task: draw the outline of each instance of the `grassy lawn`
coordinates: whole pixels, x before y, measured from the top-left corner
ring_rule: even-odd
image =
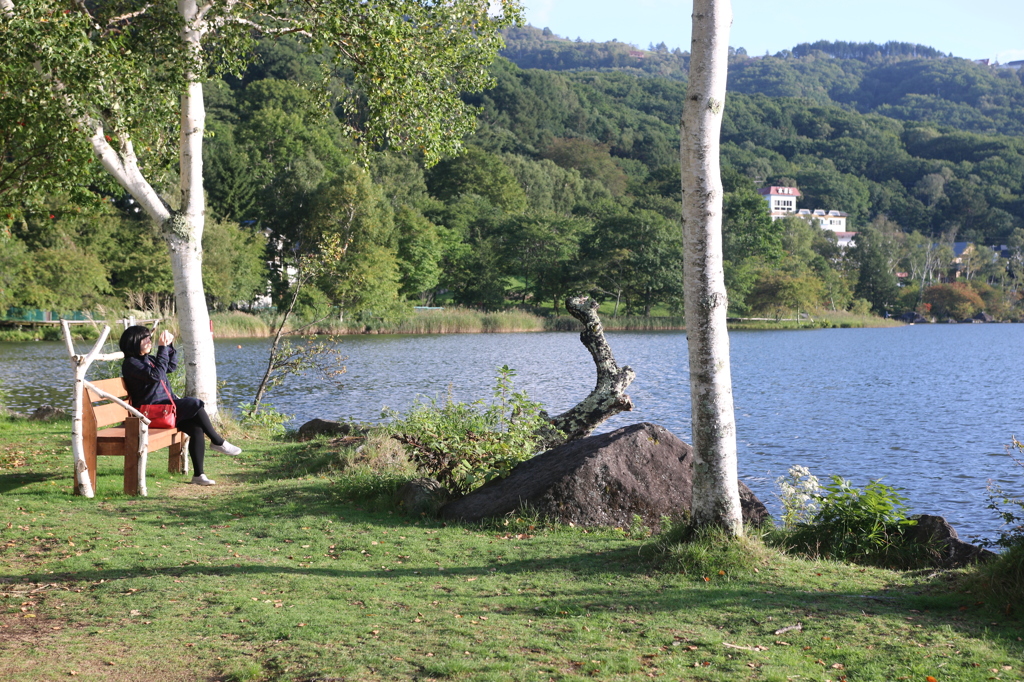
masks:
[[[5,680],[566,680],[915,680],[1021,680],[1024,626],[955,588],[956,573],[897,572],[769,554],[757,571],[744,575],[684,575],[657,565],[649,539],[613,529],[585,530],[516,519],[469,527],[407,517],[372,495],[393,486],[396,474],[373,475],[361,465],[337,466],[332,474],[302,473],[334,458],[333,444],[239,439],[246,453],[240,458],[208,455],[207,473],[219,483],[211,488],[192,487],[164,471],[162,451],[150,457],[149,498],[123,497],[120,460],[101,459],[96,499],[71,497],[70,422],[44,424],[0,419],[0,679]]]

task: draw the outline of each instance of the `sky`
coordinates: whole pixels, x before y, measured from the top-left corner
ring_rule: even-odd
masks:
[[[770,3],[764,0],[732,0],[734,19],[729,45],[745,48],[750,55],[773,54],[801,43],[820,40],[883,43],[891,40],[925,45],[959,57],[974,59],[988,58],[1002,63],[1024,59],[1024,0],[988,0],[977,4],[955,0],[794,0]],[[601,42],[614,39],[643,48],[663,42],[670,48],[689,49],[692,1],[684,0],[524,0],[526,21],[537,28],[547,27],[560,36]]]

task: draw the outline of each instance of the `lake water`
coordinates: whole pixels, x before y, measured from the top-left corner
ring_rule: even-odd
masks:
[[[774,507],[775,479],[795,464],[805,465],[821,478],[838,473],[860,485],[875,477],[905,489],[913,511],[947,516],[963,537],[995,534],[1000,523],[986,506],[986,482],[991,478],[1018,495],[1024,493],[1021,469],[1013,467],[1005,447],[1012,435],[1024,436],[1024,325],[992,324],[984,325],[927,325],[880,329],[732,332],[731,351],[741,477],[770,507]],[[593,388],[595,376],[592,360],[573,332],[426,336],[352,336],[340,341],[348,366],[341,388],[310,378],[291,378],[267,400],[284,413],[295,415],[293,426],[312,418],[378,420],[383,406],[404,410],[417,398],[451,395],[465,401],[490,398],[496,367],[507,364],[519,372],[515,383],[554,414],[572,406]],[[659,423],[689,442],[690,414],[685,334],[680,332],[608,333],[618,363],[631,365],[638,375],[629,390],[637,409],[608,421],[602,431],[644,420]],[[13,409],[29,410],[41,404],[70,405],[72,373],[62,343],[0,344],[0,383]],[[231,406],[251,399],[265,364],[268,339],[218,340],[217,345],[219,379],[226,382],[221,404]]]

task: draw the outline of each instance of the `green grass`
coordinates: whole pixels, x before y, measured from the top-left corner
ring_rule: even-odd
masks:
[[[550,305],[535,308],[537,313],[514,309],[496,312],[485,312],[466,308],[448,307],[442,310],[411,313],[406,319],[367,324],[351,322],[325,321],[307,330],[312,333],[339,335],[371,333],[380,334],[426,334],[552,331],[580,331],[582,326],[562,309],[559,315],[552,315]],[[903,323],[872,316],[841,312],[837,313],[815,313],[812,320],[747,320],[730,322],[730,329],[747,330],[899,326]],[[606,331],[664,331],[685,329],[685,319],[680,315],[671,315],[667,308],[657,307],[651,316],[621,315],[613,316],[614,303],[603,302],[598,310]],[[269,337],[273,334],[275,321],[272,315],[233,311],[210,314],[217,338]],[[0,329],[0,341],[62,340],[60,328],[55,327],[36,330]],[[96,330],[88,325],[73,326],[75,337],[90,340],[97,338]],[[177,322],[174,318],[163,321],[162,326],[177,334]],[[295,322],[286,331],[294,330],[300,322]]]
[[[699,576],[690,557],[687,572],[654,549],[655,540],[613,529],[568,528],[523,517],[464,527],[404,516],[388,505],[390,492],[410,474],[382,443],[355,453],[355,443],[254,440],[232,433],[245,450],[243,457],[209,456],[207,471],[219,484],[211,488],[192,487],[164,471],[161,452],[150,457],[148,499],[122,496],[120,462],[102,458],[95,500],[70,496],[69,421],[50,424],[0,419],[0,679],[7,680],[417,680],[779,680],[1020,680],[1022,624],[980,602],[979,595],[958,591],[957,574],[903,573],[824,561],[804,560],[765,550],[752,565],[733,556],[730,569]]]
[[[780,330],[846,328],[866,328],[895,327],[906,326],[903,322],[893,319],[886,319],[872,315],[860,315],[848,312],[828,312],[824,313],[814,313],[810,318],[798,320],[792,319],[771,320],[755,319],[730,318],[729,330]]]

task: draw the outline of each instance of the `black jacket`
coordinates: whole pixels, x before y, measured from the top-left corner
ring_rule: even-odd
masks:
[[[170,389],[167,374],[177,369],[176,351],[172,345],[158,347],[156,355],[125,357],[122,366],[122,377],[130,398],[130,403],[134,406],[149,404],[165,404],[174,401],[178,420],[190,419],[195,416],[204,405],[202,401],[194,398],[180,398],[168,393]],[[163,390],[166,384],[167,391]]]

